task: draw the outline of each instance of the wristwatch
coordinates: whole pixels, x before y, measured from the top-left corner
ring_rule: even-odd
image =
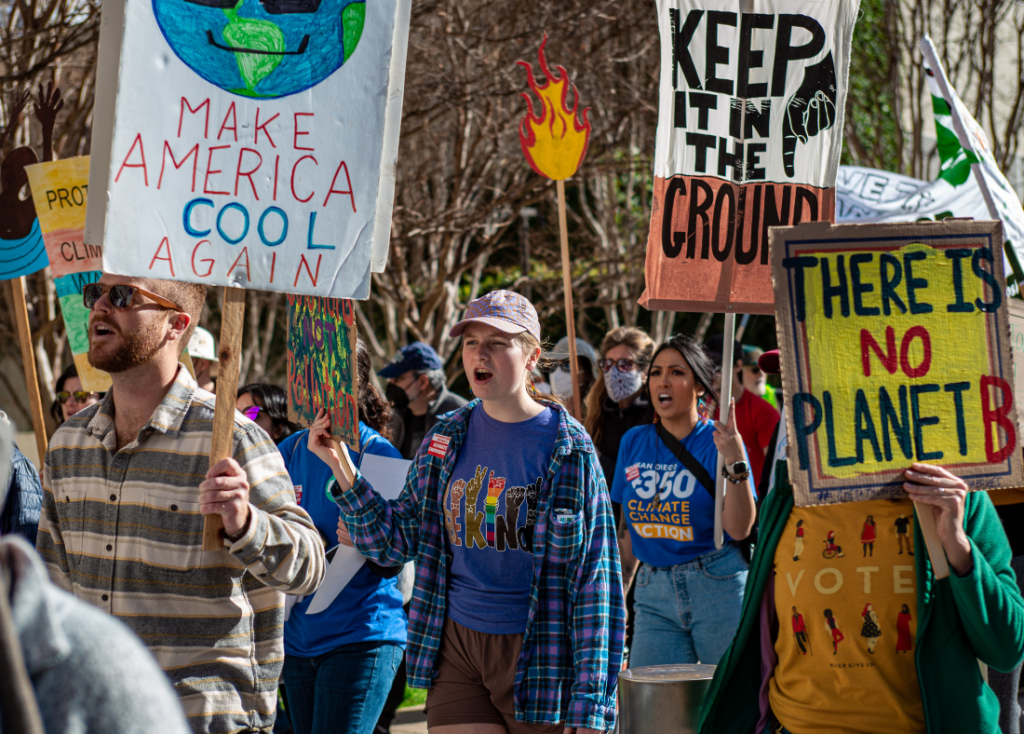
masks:
[[[747,479],[750,475],[747,462],[741,460],[731,464],[727,463],[723,465],[723,476],[732,483],[737,484]]]
[[[327,483],[326,490],[327,497],[333,502],[337,503],[342,497],[343,493],[336,479],[331,478]]]

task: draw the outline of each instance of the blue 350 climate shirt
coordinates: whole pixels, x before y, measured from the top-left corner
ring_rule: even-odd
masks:
[[[628,522],[634,555],[641,561],[657,568],[668,567],[687,562],[705,553],[715,550],[713,537],[714,519],[714,498],[678,460],[658,436],[656,424],[634,427],[625,434],[621,443],[612,486],[611,499],[622,506],[622,512]],[[681,443],[708,472],[713,479],[716,475],[718,452],[713,440],[714,427],[711,421],[697,422],[697,426]]]

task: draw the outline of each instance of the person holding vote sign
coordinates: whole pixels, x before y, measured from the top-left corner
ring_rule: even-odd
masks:
[[[621,666],[625,614],[612,511],[592,440],[560,404],[529,390],[529,377],[541,356],[539,321],[533,305],[519,294],[498,290],[472,302],[450,335],[463,337],[463,364],[476,400],[440,419],[421,445],[399,499],[385,502],[357,472],[346,452],[339,454],[331,440],[329,418],[322,412],[310,430],[309,448],[328,464],[336,480],[330,490],[342,513],[341,538],[349,534],[359,552],[383,565],[396,566],[415,559],[418,571],[409,620],[408,670],[411,686],[429,689],[426,705],[428,726],[434,734],[585,733],[610,730],[615,722],[617,672]]]
[[[776,462],[776,484],[759,509],[760,541],[753,556],[738,633],[719,665],[702,714],[701,733],[807,734],[824,731],[842,734],[929,732],[998,732],[999,703],[979,673],[978,659],[997,670],[1012,670],[1024,655],[1024,604],[1010,568],[1011,549],[987,492],[969,492],[966,482],[943,467],[913,462],[902,474],[904,498],[802,507],[796,507],[786,460]],[[926,551],[913,502],[920,512],[930,512],[952,572],[947,579],[937,581]],[[860,538],[869,517],[879,530],[871,556],[830,553],[828,541],[851,544]],[[919,553],[905,553],[907,523]],[[800,634],[789,634],[789,626],[799,615]],[[796,538],[807,538],[799,553],[793,551]]]
[[[896,226],[807,224],[771,230],[771,251],[783,384],[787,400],[788,461],[777,461],[775,485],[759,509],[759,543],[753,556],[738,633],[718,668],[702,715],[701,732],[880,733],[997,732],[1000,706],[979,670],[978,660],[999,672],[1012,670],[1024,656],[1024,604],[1011,567],[1011,548],[988,493],[973,490],[1020,486],[1022,475],[1009,354],[1001,347],[1008,335],[999,223],[950,221]],[[795,609],[805,618],[809,654],[804,654],[787,627]]]
[[[324,549],[310,517],[296,502],[280,452],[262,428],[235,412],[231,456],[209,467],[215,396],[199,388],[179,360],[206,299],[204,285],[106,275],[83,289],[84,304],[89,310],[89,363],[110,374],[114,385],[101,402],[71,416],[54,435],[44,463],[44,493],[37,545],[55,585],[121,619],[146,642],[176,689],[193,732],[263,732],[273,725],[283,650],[284,593],[311,594],[325,575]],[[202,550],[204,514],[220,514],[226,534],[218,551]]]

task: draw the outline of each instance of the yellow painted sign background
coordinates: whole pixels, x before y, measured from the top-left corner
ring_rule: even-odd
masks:
[[[966,481],[971,489],[1010,488],[1024,484],[1010,347],[1009,310],[1002,267],[1001,228],[997,222],[950,221],[893,225],[836,225],[817,223],[771,229],[771,254],[787,422],[789,473],[798,506],[903,497],[903,473],[914,461],[942,465]]]
[[[986,314],[976,308],[972,314],[946,312],[946,306],[957,301],[953,285],[953,262],[938,250],[918,243],[888,253],[903,265],[906,253],[924,253],[925,260],[911,260],[914,279],[927,281],[927,287],[914,289],[917,303],[933,306],[931,313],[902,313],[893,300],[886,316],[882,300],[879,252],[872,261],[858,267],[861,283],[873,289],[860,297],[865,309],[878,308],[879,316],[856,316],[851,292],[850,317],[835,317],[840,308],[839,297],[833,297],[834,317],[826,318],[820,268],[808,273],[806,287],[809,298],[806,326],[813,394],[831,393],[836,458],[864,455],[864,463],[829,467],[824,433],[819,434],[819,447],[824,458],[823,474],[834,477],[853,477],[892,468],[893,463],[905,468],[916,455],[915,445],[908,460],[895,436],[889,435],[891,459],[887,461],[879,403],[881,387],[885,389],[901,421],[900,386],[906,387],[908,420],[914,422],[909,386],[939,385],[939,392],[918,393],[919,415],[924,419],[939,415],[937,424],[921,426],[923,454],[943,453],[942,458],[928,456],[927,462],[945,465],[986,462],[979,377],[990,372],[991,355],[984,323]],[[870,439],[857,440],[855,399],[858,389],[865,393],[883,461],[878,462]],[[964,303],[989,302],[982,280],[970,273],[970,258],[961,272]],[[968,382],[971,386],[960,392],[967,439],[967,456],[960,454],[954,394],[943,389],[945,385]],[[870,345],[867,350],[870,377],[863,372],[862,333],[866,329],[884,354],[897,364],[892,374]],[[905,336],[914,327],[925,327],[931,343],[928,371],[919,377],[908,377],[902,363],[919,370],[925,366],[925,343],[921,336]],[[826,256],[834,280],[838,271],[838,258],[843,257],[847,280],[851,280],[849,253]],[[894,290],[906,306],[906,272]],[[892,352],[887,337],[887,327],[893,330]],[[976,329],[964,321],[978,321]],[[866,419],[861,419],[862,430],[867,430]]]

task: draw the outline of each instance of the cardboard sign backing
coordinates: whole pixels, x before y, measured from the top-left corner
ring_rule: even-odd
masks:
[[[790,477],[798,506],[903,497],[903,472],[913,461],[941,465],[967,481],[972,490],[1018,487],[1024,483],[1009,343],[1010,335],[999,222],[946,221],[935,223],[880,225],[809,224],[771,230],[772,267],[787,414]]]

